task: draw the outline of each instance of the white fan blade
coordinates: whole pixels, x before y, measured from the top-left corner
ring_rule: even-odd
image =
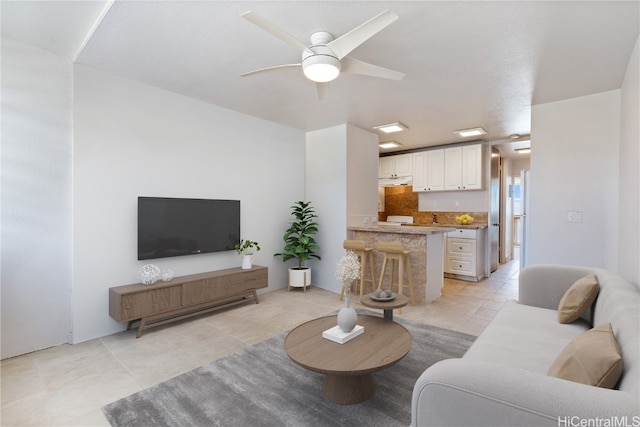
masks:
[[[284,30],[274,24],[251,11],[248,11],[241,14],[242,17],[278,38],[294,47],[306,52],[313,53],[306,45]]]
[[[325,99],[328,91],[328,83],[316,83],[317,92],[318,96],[318,99],[322,100]]]
[[[395,80],[402,80],[406,75],[406,74],[362,61],[349,57],[344,57],[341,62],[342,65],[341,72],[353,74],[365,75],[369,76]]]
[[[336,39],[326,45],[336,54],[339,59],[343,58],[360,45],[399,18],[397,15],[389,10],[385,11]]]
[[[286,68],[297,67],[301,67],[301,63],[298,63],[294,64],[286,64],[275,66],[265,68],[252,71],[240,74],[243,77],[253,75],[259,73],[272,71]]]

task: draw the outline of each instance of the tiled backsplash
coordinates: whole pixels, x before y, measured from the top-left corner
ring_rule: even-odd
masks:
[[[465,213],[470,214],[474,219],[475,223],[488,224],[488,212],[468,212],[464,211],[454,212],[428,211],[418,211],[418,193],[412,191],[412,186],[405,186],[385,187],[385,211],[377,213],[379,221],[385,221],[388,215],[400,215],[413,216],[415,224],[431,224],[433,221],[433,214],[435,213],[437,218],[437,222],[441,224],[449,224],[456,225],[455,217]]]

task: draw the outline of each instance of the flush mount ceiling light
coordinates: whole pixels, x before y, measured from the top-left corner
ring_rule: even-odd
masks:
[[[520,154],[526,154],[531,152],[531,148],[529,147],[525,148],[523,148],[515,149],[516,152]]]
[[[379,144],[379,147],[385,149],[393,148],[403,145],[395,141],[386,141],[388,142],[383,142]]]
[[[485,135],[488,133],[487,132],[484,128],[480,127],[475,127],[477,128],[472,128],[453,131],[461,137],[469,137],[476,136]]]
[[[407,126],[403,124],[398,122],[393,122],[395,123],[391,123],[382,125],[374,126],[373,129],[386,133],[400,132],[401,131],[408,130]]]

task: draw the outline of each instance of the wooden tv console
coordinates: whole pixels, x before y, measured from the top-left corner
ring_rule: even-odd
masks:
[[[140,321],[136,337],[139,338],[144,330],[183,319],[239,304],[252,300],[258,303],[256,289],[268,287],[268,268],[255,265],[250,269],[233,268],[177,277],[168,282],[160,282],[147,286],[140,283],[109,288],[109,315],[118,322],[128,321],[127,330],[130,330],[135,322]]]

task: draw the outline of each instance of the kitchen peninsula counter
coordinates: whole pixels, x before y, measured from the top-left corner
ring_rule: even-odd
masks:
[[[384,255],[376,251],[378,242],[389,242],[396,241],[402,243],[403,247],[411,251],[410,256],[415,299],[417,304],[423,304],[428,303],[440,297],[443,284],[444,249],[443,244],[445,233],[457,227],[425,226],[400,226],[371,224],[369,225],[347,226],[348,239],[363,240],[368,247],[373,247],[376,267],[377,281],[381,272],[382,262]],[[387,272],[382,286],[388,286],[390,268],[387,268]],[[409,295],[408,281],[405,279],[404,294]]]

